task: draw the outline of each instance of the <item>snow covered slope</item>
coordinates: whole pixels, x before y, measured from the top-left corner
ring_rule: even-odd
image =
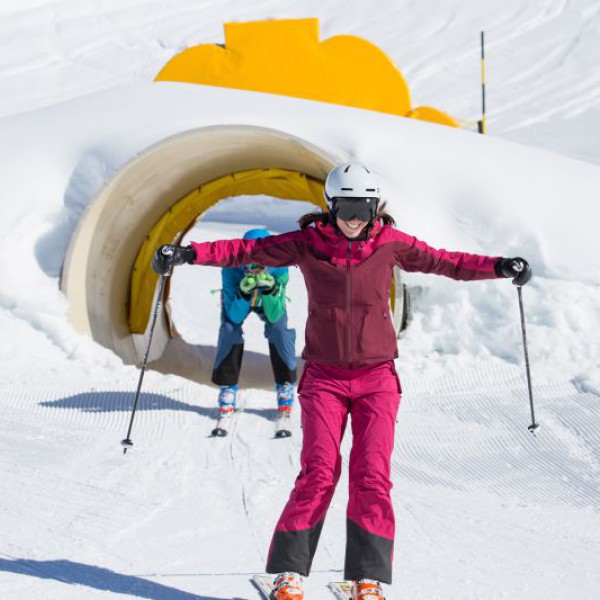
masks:
[[[223,43],[223,22],[284,18],[319,17],[322,39],[346,33],[365,37],[388,53],[407,77],[415,107],[424,104],[440,108],[461,119],[478,119],[481,111],[479,31],[486,30],[486,51],[489,134],[546,148],[600,164],[600,149],[590,132],[600,130],[600,75],[596,67],[600,59],[600,5],[593,0],[505,0],[501,3],[472,0],[440,0],[369,3],[352,0],[305,0],[300,3],[285,3],[280,0],[222,0],[211,2],[184,0],[3,0],[0,51],[0,115],[9,115],[54,104],[64,100],[130,84],[151,81],[167,60],[184,48],[202,43]]]
[[[0,233],[4,242],[0,294],[0,597],[12,600],[142,598],[157,600],[255,600],[248,576],[263,569],[271,532],[298,470],[302,434],[296,412],[292,439],[273,440],[273,393],[266,390],[244,389],[245,407],[229,439],[209,439],[215,415],[215,389],[148,371],[133,433],[134,447],[125,457],[120,449],[139,372],[73,330],[57,283],[68,241],[84,208],[118,168],[143,148],[173,133],[219,121],[267,125],[305,137],[340,158],[356,156],[371,162],[382,176],[400,226],[433,244],[530,258],[538,276],[524,291],[539,431],[536,438],[526,431],[529,415],[515,290],[508,281],[465,284],[413,274],[408,280],[414,295],[414,318],[400,345],[399,370],[405,387],[393,459],[394,498],[398,527],[394,585],[388,589],[390,599],[439,600],[593,600],[599,591],[600,513],[600,406],[600,260],[594,244],[600,167],[508,143],[500,137],[600,164],[598,70],[600,7],[590,0],[483,3],[472,0],[391,3],[386,7],[358,2],[253,3],[138,0],[4,0],[0,49]],[[479,115],[478,31],[488,31],[489,139],[419,123],[394,124],[391,117],[288,99],[206,88],[147,83],[166,60],[184,46],[220,40],[223,20],[320,16],[324,36],[355,32],[387,50],[406,75],[416,104],[428,103],[463,118]],[[173,278],[172,306],[177,327],[192,342],[214,346],[219,312],[210,289],[218,287],[218,270],[182,267]],[[327,521],[308,585],[309,599],[327,599],[326,581],[341,578],[347,484],[342,478]],[[188,236],[205,239],[237,235],[253,224],[285,230],[293,216],[271,199],[243,211],[237,200],[235,218],[224,202]],[[306,297],[300,277],[293,273],[290,312],[301,341]],[[257,319],[248,322],[248,351],[267,354]]]

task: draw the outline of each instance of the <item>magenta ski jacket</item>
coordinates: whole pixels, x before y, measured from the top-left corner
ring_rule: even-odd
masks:
[[[397,357],[397,341],[391,318],[389,301],[394,265],[405,271],[431,273],[465,281],[497,278],[494,267],[498,257],[493,257],[435,249],[416,238],[387,225],[376,222],[370,230],[367,239],[360,241],[349,241],[332,225],[318,222],[304,229],[258,239],[247,240],[237,239],[201,243],[191,242],[197,254],[195,264],[226,267],[255,263],[271,267],[298,265],[303,274],[308,293],[308,317],[305,330],[305,346],[302,356],[305,360],[353,369],[386,361]]]

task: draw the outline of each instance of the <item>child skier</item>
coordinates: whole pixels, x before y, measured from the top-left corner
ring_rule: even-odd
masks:
[[[299,220],[301,230],[254,240],[227,240],[210,243],[193,243],[188,247],[169,246],[166,256],[159,247],[155,260],[157,272],[167,273],[172,265],[185,263],[224,266],[258,263],[271,266],[300,265],[308,291],[308,315],[303,356],[306,362],[298,389],[302,411],[303,443],[300,474],[275,529],[265,570],[276,575],[273,600],[302,600],[303,594],[302,576],[308,576],[326,514],[341,472],[340,446],[350,414],[353,437],[349,468],[349,496],[347,515],[345,578],[353,581],[354,600],[384,600],[380,582],[391,583],[395,520],[390,494],[390,475],[396,416],[402,392],[393,359],[397,356],[397,343],[388,303],[394,265],[408,271],[437,274],[464,281],[510,277],[516,285],[524,285],[532,276],[527,261],[438,250],[394,228],[394,221],[380,205],[380,187],[371,172],[361,163],[345,163],[334,168],[325,179],[325,196],[330,212],[307,214]]]
[[[265,323],[264,334],[269,343],[269,351],[274,377],[279,416],[289,416],[294,400],[294,386],[296,379],[295,330],[287,328],[286,291],[289,275],[287,267],[269,268],[254,264],[227,268],[222,269],[222,299],[221,322],[212,377],[212,382],[220,387],[219,404],[221,417],[230,416],[234,411],[244,348],[243,323],[252,311]],[[270,236],[266,229],[251,229],[244,234],[243,240],[261,239]],[[217,428],[215,432],[227,430]]]

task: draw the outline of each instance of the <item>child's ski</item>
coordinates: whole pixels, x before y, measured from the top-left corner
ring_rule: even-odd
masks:
[[[270,600],[272,589],[273,591],[273,585],[274,577],[271,575],[254,575],[251,579],[254,586],[259,590],[266,600]]]
[[[275,438],[282,438],[291,437],[292,434],[291,429],[291,416],[290,412],[284,411],[280,411],[277,416],[276,425]]]
[[[214,437],[223,437],[227,436],[232,426],[235,416],[235,412],[230,412],[232,413],[227,413],[220,416],[214,428],[210,434]]]
[[[329,588],[335,596],[337,600],[351,600],[352,596],[352,583],[349,581],[342,581],[338,582],[333,582],[329,583]]]
[[[220,414],[216,425],[211,432],[211,437],[224,437],[228,435],[233,428],[233,424],[237,417],[238,413],[242,413],[244,409],[244,401],[243,397],[238,396],[239,404],[237,404],[234,411],[228,413]]]

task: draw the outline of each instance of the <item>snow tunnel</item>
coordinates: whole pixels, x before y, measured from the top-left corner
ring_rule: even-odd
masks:
[[[150,259],[155,248],[162,243],[177,242],[205,211],[223,199],[243,195],[267,195],[288,201],[301,200],[323,207],[323,179],[337,159],[308,142],[279,131],[258,126],[209,126],[167,138],[145,150],[120,169],[95,198],[84,213],[72,238],[64,265],[61,286],[69,301],[72,321],[76,328],[113,351],[127,363],[141,364],[160,280],[151,270]],[[163,304],[168,310],[161,311],[154,333],[149,360],[153,368],[204,383],[209,382],[215,347],[190,345],[177,334],[169,317],[167,285]],[[244,379],[245,385],[262,386],[269,382],[269,369],[250,369]],[[391,306],[398,326],[403,317],[403,286],[397,284]]]

